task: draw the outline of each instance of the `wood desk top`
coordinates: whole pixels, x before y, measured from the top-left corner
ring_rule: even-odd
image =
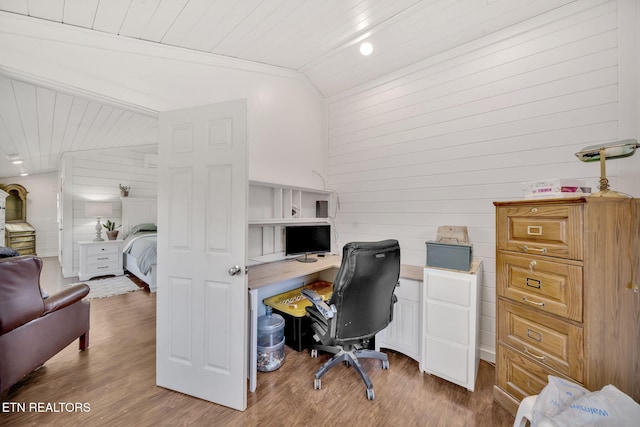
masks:
[[[276,283],[334,268],[339,268],[341,263],[341,256],[337,255],[329,255],[322,257],[317,257],[318,262],[306,263],[299,262],[294,259],[290,259],[255,265],[249,267],[248,288],[251,290],[256,289]],[[424,267],[404,265],[401,265],[400,277],[404,278],[421,281],[423,280],[423,271]]]

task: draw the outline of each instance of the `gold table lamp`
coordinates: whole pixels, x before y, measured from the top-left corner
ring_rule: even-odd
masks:
[[[634,139],[629,139],[606,144],[602,144],[585,147],[579,152],[574,154],[582,161],[585,162],[600,161],[600,170],[599,191],[590,195],[590,197],[632,197],[629,195],[609,189],[609,183],[606,177],[605,161],[607,159],[627,157],[633,155],[640,144]]]

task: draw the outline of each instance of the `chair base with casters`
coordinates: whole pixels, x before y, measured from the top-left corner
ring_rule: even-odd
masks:
[[[315,345],[311,352],[311,357],[316,358],[318,350],[334,354],[334,356],[330,359],[319,369],[315,372],[314,389],[321,389],[321,377],[340,362],[344,362],[348,366],[353,366],[356,371],[366,385],[366,395],[369,400],[374,400],[375,396],[372,383],[369,377],[359,361],[359,359],[376,359],[381,360],[383,369],[389,369],[388,356],[384,353],[367,349],[362,349],[359,345],[345,346],[333,346]]]

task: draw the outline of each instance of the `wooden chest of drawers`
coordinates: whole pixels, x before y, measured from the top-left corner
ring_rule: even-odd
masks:
[[[10,247],[18,251],[22,255],[36,255],[36,230],[29,224],[25,222],[14,223],[5,223],[5,246]]]
[[[496,385],[494,389],[494,399],[513,414],[524,397],[539,393],[546,384],[548,375],[563,377],[579,383],[593,391],[611,383],[636,400],[640,400],[640,310],[639,277],[640,203],[638,199],[590,198],[536,200],[515,202],[496,202],[497,255],[496,259],[497,331]]]
[[[116,240],[111,241],[95,242],[79,242],[80,254],[79,279],[83,281],[97,276],[110,275],[114,275],[118,276],[124,274],[123,267],[122,241]]]

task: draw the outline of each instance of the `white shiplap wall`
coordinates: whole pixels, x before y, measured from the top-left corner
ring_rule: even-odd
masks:
[[[108,219],[115,221],[117,225],[122,225],[119,184],[132,186],[128,197],[157,198],[157,169],[144,167],[144,154],[149,153],[157,153],[157,145],[124,148],[116,148],[108,150],[93,150],[69,153],[64,157],[65,171],[64,184],[71,200],[71,208],[64,210],[72,215],[71,223],[65,222],[71,226],[71,233],[63,244],[71,247],[71,252],[67,248],[63,248],[64,252],[72,254],[72,264],[63,260],[63,272],[65,276],[78,274],[79,262],[79,252],[78,241],[92,241],[95,237],[95,230],[96,218],[85,216],[85,203],[89,201],[103,201],[112,203],[113,214],[108,218],[103,218],[102,223]],[[103,228],[103,238],[107,238]]]
[[[580,163],[573,154],[586,145],[618,139],[618,18],[616,1],[581,0],[411,66],[368,85],[337,95],[329,100],[329,138],[328,183],[340,195],[340,209],[335,220],[341,246],[348,241],[396,238],[401,242],[403,264],[425,265],[425,241],[434,239],[438,225],[467,225],[475,256],[484,261],[485,269],[481,301],[481,329],[480,344],[484,359],[492,360],[495,354],[495,221],[493,201],[523,198],[521,183],[546,178],[584,178],[594,187],[599,173],[597,165]],[[616,162],[609,162],[608,173],[614,189],[618,172]]]

